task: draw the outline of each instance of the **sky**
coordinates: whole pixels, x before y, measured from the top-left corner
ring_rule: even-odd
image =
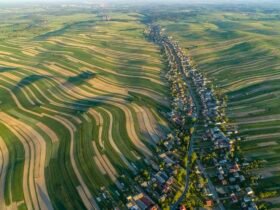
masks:
[[[63,1],[64,2],[77,2],[77,3],[82,1],[85,2],[104,2],[102,1],[108,2],[112,2],[125,1],[123,0],[0,0],[1,3],[20,2],[35,2],[39,3],[40,2],[44,2],[44,3],[52,1],[53,2]],[[203,2],[207,3],[208,2],[232,2],[232,0],[186,0],[182,1],[182,0],[179,2]],[[245,3],[252,2],[277,2],[277,0],[233,0],[236,1]],[[153,1],[154,2],[175,2],[172,0],[126,0],[129,2]],[[179,0],[175,0],[176,1],[178,2],[180,1]]]
[[[280,1],[278,0],[0,0],[0,4],[3,3],[23,3],[27,2],[38,3],[59,2],[76,2],[74,3],[89,2],[94,3],[94,2],[98,3],[103,2],[115,2],[113,3],[122,2],[122,3],[125,2],[125,1],[131,3],[136,2],[134,3],[146,2],[150,2],[169,3],[216,3],[233,3],[231,2],[238,3],[248,3],[252,2],[261,3],[268,3],[266,2],[273,3],[273,2],[277,3]]]

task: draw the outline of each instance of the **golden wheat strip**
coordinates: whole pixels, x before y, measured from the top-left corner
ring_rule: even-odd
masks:
[[[109,141],[113,149],[117,152],[121,159],[130,170],[136,173],[136,171],[128,161],[115,143],[114,139],[113,138],[112,132],[113,122],[113,117],[111,113],[107,110],[103,108],[99,108],[106,112],[109,116],[110,121],[109,124],[109,128],[108,133],[109,131],[108,135]]]
[[[81,186],[83,193],[79,193],[80,196],[83,201],[85,206],[89,208],[87,209],[95,209],[99,210],[99,208],[93,197],[90,192],[83,179],[77,166],[74,155],[74,147],[75,135],[76,127],[70,121],[63,117],[57,115],[53,116],[46,114],[44,114],[45,116],[55,120],[60,123],[69,131],[70,135],[70,161],[76,176]]]
[[[4,141],[0,135],[0,209],[6,210],[8,208],[5,203],[4,195],[5,189],[5,183],[6,179],[7,171],[9,160],[9,154],[8,149]]]

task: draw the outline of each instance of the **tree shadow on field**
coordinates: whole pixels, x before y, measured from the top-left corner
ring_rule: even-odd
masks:
[[[120,200],[125,201],[127,193],[131,193],[131,187],[134,182],[134,178],[146,168],[149,166],[144,163],[144,156],[135,148],[133,148],[139,158],[139,159],[131,161],[125,153],[124,155],[131,164],[137,169],[137,173],[133,173],[128,167],[124,167],[123,164],[116,162],[115,156],[119,156],[114,150],[107,148],[103,151],[97,144],[99,151],[103,154],[105,154],[118,172],[119,176],[117,178],[118,182],[123,186],[123,189],[119,189],[108,177],[110,185],[109,183],[106,187],[106,191],[108,189],[113,196],[115,200]],[[115,96],[112,94],[104,94],[104,95],[83,99],[73,101],[72,105],[75,110],[75,115],[82,119],[81,116],[89,111],[89,109],[97,109],[100,107],[106,107],[106,109],[110,110],[110,107],[114,107],[111,112],[114,118],[113,127],[113,133],[117,131],[118,133],[113,134],[114,138],[116,144],[122,144],[118,140],[123,139],[127,139],[128,137],[127,131],[123,133],[126,128],[126,123],[122,120],[125,115],[123,111],[119,114],[123,117],[116,117],[116,109],[121,109],[116,106],[112,105],[106,103],[106,100],[110,100],[110,98]],[[93,136],[83,137],[88,131],[86,130],[91,122],[84,121],[82,124],[76,125],[79,127],[78,131],[81,132],[79,138],[83,139],[84,138],[95,139],[96,143],[98,143],[96,133],[99,127],[93,125],[95,130],[93,130]],[[146,145],[151,149],[152,149],[149,143],[153,140],[147,138],[148,134],[144,134],[145,137],[141,138]],[[87,144],[85,140],[83,140],[83,151],[90,149]],[[108,122],[104,117],[104,123],[103,125],[105,129]],[[102,200],[100,204],[103,207],[107,205]],[[128,144],[133,143],[130,139]],[[93,116],[88,115],[92,120]],[[102,131],[108,133],[106,129]],[[100,194],[94,196],[100,196],[101,192],[100,189]],[[118,191],[119,195],[114,192]],[[106,137],[105,141],[109,141]],[[108,97],[108,99],[105,98]]]
[[[47,78],[47,76],[41,75],[32,75],[28,76],[20,80],[17,84],[12,90],[13,91],[18,91],[19,89],[29,85],[36,82],[37,81],[39,81],[45,78]]]
[[[80,85],[87,81],[88,80],[93,78],[97,75],[94,73],[89,71],[85,71],[81,73],[76,76],[70,77],[68,78],[67,83],[70,83],[74,85]]]
[[[0,73],[8,72],[11,71],[16,70],[16,68],[10,67],[0,67]]]

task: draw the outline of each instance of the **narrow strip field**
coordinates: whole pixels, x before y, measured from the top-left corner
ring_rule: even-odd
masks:
[[[164,67],[159,48],[146,40],[143,32],[146,26],[141,23],[141,15],[136,13],[123,14],[118,12],[112,12],[112,21],[104,21],[101,15],[88,10],[82,12],[76,8],[64,8],[59,13],[56,7],[51,7],[40,12],[22,11],[12,8],[8,11],[0,10],[0,16],[7,16],[0,24],[2,30],[0,37],[0,193],[0,209],[112,209],[117,206],[124,210],[130,188],[134,186],[134,178],[146,167],[156,151],[156,143],[168,133],[170,127],[165,115],[168,111],[168,88],[162,75]]]

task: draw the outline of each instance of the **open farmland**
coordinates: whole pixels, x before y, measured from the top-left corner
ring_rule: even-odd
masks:
[[[93,1],[75,1],[65,4],[59,1],[51,3],[12,4],[0,1],[0,210],[71,209],[109,210],[113,209],[166,210],[189,209],[226,209],[263,210],[280,208],[280,49],[280,4],[263,4],[259,2],[201,4],[160,1],[149,4],[137,2],[123,4],[118,1],[104,4]]]
[[[242,138],[240,145],[242,152],[248,161],[255,160],[261,160],[261,168],[252,173],[256,172],[263,177],[256,188],[259,190],[274,191],[280,191],[280,168],[279,170],[280,158],[280,111],[279,106],[280,100],[279,96],[280,90],[280,10],[276,7],[272,9],[270,4],[270,7],[259,7],[249,6],[235,7],[231,8],[226,6],[214,7],[190,7],[187,9],[175,10],[167,12],[165,10],[154,14],[150,16],[160,24],[170,36],[179,41],[180,45],[184,48],[185,52],[191,56],[193,64],[214,83],[216,89],[227,96],[228,100],[227,115],[231,124],[237,124]],[[273,202],[274,207],[279,207],[279,202]]]
[[[112,205],[124,208],[125,197],[131,186],[134,177],[145,165],[144,159],[152,156],[155,151],[155,144],[169,131],[169,125],[164,115],[168,110],[168,94],[167,87],[162,77],[163,66],[158,47],[145,40],[143,32],[145,27],[140,21],[142,15],[135,13],[124,13],[113,12],[109,14],[110,20],[106,21],[104,14],[85,10],[81,12],[70,7],[26,10],[12,9],[0,10],[0,164],[0,209],[112,209]]]

